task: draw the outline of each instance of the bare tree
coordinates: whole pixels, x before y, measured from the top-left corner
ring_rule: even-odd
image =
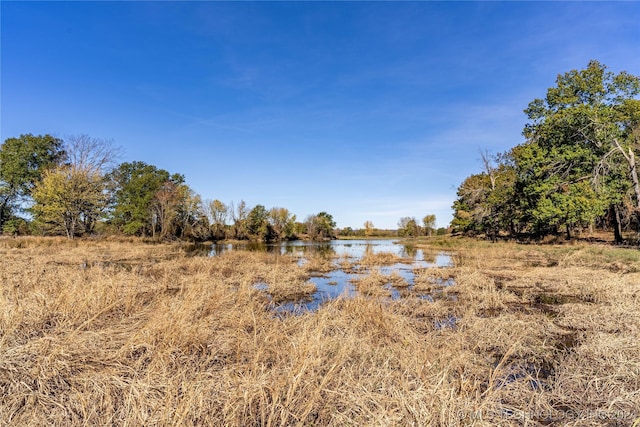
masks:
[[[484,171],[488,176],[490,180],[491,186],[491,191],[494,191],[496,186],[496,173],[497,169],[494,163],[493,156],[490,155],[488,150],[480,152],[482,163],[483,163]]]
[[[234,215],[233,206],[228,206],[219,200],[207,200],[203,205],[204,210],[208,219],[211,229],[214,238],[219,239],[225,237],[225,231],[227,220],[230,215]]]
[[[115,166],[117,160],[121,154],[121,148],[113,145],[113,141],[99,138],[93,138],[85,134],[67,136],[65,143],[68,164],[78,169],[94,173],[104,174],[109,169]]]
[[[232,201],[229,208],[229,212],[231,212],[232,219],[234,223],[233,226],[234,234],[235,238],[239,239],[243,239],[247,237],[247,218],[250,210],[244,200],[241,200],[234,210],[234,205]]]
[[[180,205],[183,194],[183,188],[171,181],[166,181],[156,193],[153,206],[154,214],[154,219],[160,230],[160,237],[165,238],[171,234],[175,225],[175,220],[178,214],[178,208]],[[153,232],[155,236],[155,226]]]

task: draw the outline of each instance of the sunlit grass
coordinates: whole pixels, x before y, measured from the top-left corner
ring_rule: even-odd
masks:
[[[289,315],[273,312],[274,301],[306,298],[313,290],[307,282],[311,267],[327,268],[335,260],[319,257],[302,266],[295,257],[237,251],[217,257],[187,257],[179,244],[150,245],[134,240],[75,241],[35,239],[0,239],[0,425],[239,425],[631,425],[640,415],[640,281],[637,253],[604,246],[540,246],[455,240],[425,247],[428,251],[450,250],[456,260],[455,267],[417,271],[416,286],[429,291],[438,287],[437,280],[455,280],[432,302],[410,295],[393,302],[384,284],[391,282],[402,288],[401,276],[381,274],[375,266],[355,284],[360,292],[355,298],[330,301],[316,311]]]

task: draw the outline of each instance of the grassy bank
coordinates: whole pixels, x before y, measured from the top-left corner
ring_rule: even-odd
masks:
[[[448,296],[431,302],[409,297],[396,301],[376,297],[374,278],[366,283],[368,296],[329,302],[313,313],[277,317],[270,308],[273,301],[301,298],[313,291],[306,282],[311,268],[325,265],[319,258],[300,267],[292,257],[246,252],[227,253],[216,258],[186,257],[179,245],[150,245],[134,241],[69,241],[52,239],[1,239],[0,250],[0,425],[450,425],[632,425],[640,415],[640,264],[637,251],[597,246],[540,246],[455,240],[421,243],[425,250],[453,252],[456,267],[420,272],[416,284],[427,287],[432,278],[451,277],[457,282],[447,290]],[[270,295],[254,286],[258,283],[268,284]]]

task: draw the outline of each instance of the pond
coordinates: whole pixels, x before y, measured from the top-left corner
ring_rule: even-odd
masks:
[[[426,252],[409,244],[403,244],[391,239],[377,239],[375,240],[334,240],[327,242],[293,241],[267,244],[251,242],[205,245],[196,246],[191,249],[192,255],[217,256],[226,252],[238,250],[259,251],[296,257],[300,265],[304,265],[310,257],[318,255],[332,259],[335,269],[328,272],[311,272],[309,281],[317,287],[311,298],[301,301],[292,301],[275,305],[274,310],[279,313],[303,312],[317,310],[322,303],[340,297],[347,298],[356,296],[358,291],[354,282],[372,273],[376,273],[384,277],[389,277],[389,282],[383,285],[391,300],[396,300],[409,295],[433,302],[442,288],[454,285],[453,279],[440,280],[434,281],[436,289],[421,293],[413,289],[417,271],[433,268],[452,267],[453,263],[450,254],[442,252],[436,253]],[[375,265],[376,256],[390,256],[392,261]],[[256,284],[257,289],[268,292],[268,287],[265,283]],[[394,286],[394,280],[400,277],[404,286],[400,287]],[[350,265],[349,269],[345,270],[344,265]]]

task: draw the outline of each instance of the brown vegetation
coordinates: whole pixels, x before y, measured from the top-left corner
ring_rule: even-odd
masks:
[[[377,253],[371,252],[370,253],[366,253],[362,259],[359,263],[363,266],[373,266],[390,265],[404,261],[403,258],[399,256],[392,253],[384,252]]]
[[[640,262],[637,251],[591,246],[523,246],[462,241],[434,242],[456,253],[456,267],[419,272],[415,286],[437,286],[437,279],[454,279],[456,299],[440,298],[431,303],[410,295],[395,302],[373,291],[390,280],[373,269],[361,297],[331,301],[316,312],[279,316],[271,309],[274,301],[298,299],[313,292],[307,283],[308,271],[292,257],[240,252],[210,258],[185,256],[179,245],[149,245],[134,241],[75,241],[35,239],[0,239],[0,425],[448,425],[633,425],[640,416]],[[254,285],[266,284],[266,292]]]

